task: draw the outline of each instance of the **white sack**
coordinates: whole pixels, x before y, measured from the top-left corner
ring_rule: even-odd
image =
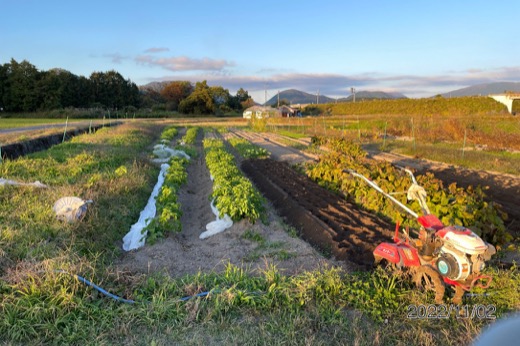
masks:
[[[144,246],[147,232],[142,233],[142,231],[156,215],[156,198],[164,182],[166,172],[169,167],[169,164],[162,164],[160,174],[159,172],[158,180],[148,200],[147,204],[140,214],[139,220],[133,225],[132,224],[130,231],[123,237],[123,250],[128,251]]]

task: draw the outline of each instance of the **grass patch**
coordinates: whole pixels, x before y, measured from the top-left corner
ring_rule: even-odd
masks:
[[[279,133],[279,134],[290,138],[299,139],[307,137],[305,134],[297,132],[285,130],[278,130],[277,133]]]
[[[177,279],[157,274],[145,276],[122,276],[107,272],[95,278],[114,291],[119,291],[138,301],[135,305],[120,304],[99,296],[70,277],[49,271],[52,267],[42,268],[45,272],[21,271],[18,283],[5,283],[0,287],[2,295],[2,314],[0,318],[0,333],[13,342],[69,343],[110,344],[116,343],[135,344],[155,343],[160,344],[178,343],[185,344],[197,344],[205,340],[227,344],[269,344],[297,345],[307,343],[322,345],[365,344],[376,345],[396,344],[405,341],[417,345],[451,345],[468,344],[489,320],[447,318],[432,320],[412,320],[407,318],[407,306],[413,303],[427,304],[427,297],[414,290],[403,276],[396,276],[380,269],[370,273],[347,274],[337,269],[330,268],[287,277],[269,264],[257,275],[252,275],[241,268],[229,265],[223,273],[202,273]],[[518,292],[496,306],[498,318],[511,309],[511,304],[518,304]],[[513,289],[518,282],[511,272],[495,272],[500,285],[512,280],[504,289]],[[205,297],[180,302],[179,298],[205,291],[214,292]],[[488,297],[478,297],[464,303],[477,304],[497,303]]]
[[[386,144],[386,151],[412,156],[418,157],[430,160],[447,163],[478,170],[485,170],[511,174],[520,175],[520,153],[516,153],[505,151],[477,150],[473,147],[468,147],[462,154],[462,146],[457,144],[441,143],[430,144],[428,143],[416,143],[415,151],[411,142],[393,141]]]
[[[5,129],[18,128],[22,127],[43,125],[52,124],[61,124],[65,125],[65,119],[55,119],[47,118],[49,119],[41,118],[36,119],[34,118],[3,118],[0,123],[0,129]],[[80,121],[69,121],[68,125],[72,125],[75,123],[89,121],[84,119]]]
[[[266,241],[264,237],[258,232],[257,232],[250,230],[246,230],[242,236],[242,238],[255,242],[262,244]]]

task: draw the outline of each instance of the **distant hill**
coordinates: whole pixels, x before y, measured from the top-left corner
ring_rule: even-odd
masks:
[[[316,103],[317,95],[310,94],[305,92],[293,89],[291,89],[280,92],[279,95],[280,100],[284,99],[288,101],[292,104],[307,104]],[[319,104],[335,102],[335,99],[330,98],[326,96],[319,95]],[[276,105],[278,101],[278,94],[269,99],[266,103],[268,105]]]
[[[486,96],[490,94],[499,94],[508,91],[520,92],[520,83],[514,82],[497,82],[495,83],[488,83],[475,85],[445,93],[440,95],[444,97],[451,97],[474,96]]]
[[[162,89],[168,84],[172,82],[170,81],[164,81],[162,82],[151,82],[145,85],[139,86],[139,90],[142,91],[150,90],[158,92],[162,91]]]
[[[380,91],[360,91],[356,93],[356,101],[364,100],[383,99],[406,99],[407,97],[400,93],[395,92],[391,93]],[[353,101],[353,95],[351,95],[346,98],[342,98],[338,99],[338,102],[349,102]]]

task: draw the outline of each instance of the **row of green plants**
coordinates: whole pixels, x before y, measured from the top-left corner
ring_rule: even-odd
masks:
[[[210,172],[214,179],[213,192],[211,196],[215,201],[215,205],[222,216],[228,214],[234,221],[246,218],[253,222],[260,218],[263,218],[265,214],[263,197],[254,187],[250,181],[241,173],[237,166],[233,155],[226,150],[224,142],[218,139],[206,138],[203,143],[205,153],[206,163]]]
[[[196,142],[197,135],[200,129],[199,127],[189,127],[188,129],[187,127],[186,134],[182,137],[181,142],[182,142],[186,144],[191,145],[195,144],[195,140]]]
[[[162,140],[171,141],[178,135],[178,130],[176,126],[169,126],[163,130],[160,137]]]
[[[188,176],[186,170],[189,160],[185,158],[173,156],[169,162],[169,167],[166,172],[164,183],[156,200],[157,215],[143,230],[143,232],[147,231],[147,241],[152,244],[170,232],[180,232],[182,229],[181,219],[182,213],[181,206],[178,200],[178,194],[180,189],[187,181]],[[200,129],[199,127],[189,127],[181,140],[185,144],[180,150],[186,150],[191,152],[195,151],[192,147],[195,142],[198,133]],[[178,131],[176,127],[167,127],[161,135],[161,139],[165,139],[172,141],[178,135]]]
[[[383,190],[390,193],[407,191],[411,184],[410,177],[399,169],[386,162],[366,159],[366,153],[359,145],[342,138],[315,138],[314,143],[326,144],[331,150],[321,155],[319,162],[309,164],[306,168],[307,175],[321,185],[344,194],[365,208],[380,214],[404,225],[417,226],[416,221],[402,210],[398,206],[371,187],[364,181],[345,172],[345,170],[353,170],[376,182]],[[494,244],[504,243],[511,240],[511,235],[507,232],[504,221],[508,218],[497,203],[485,201],[485,193],[480,186],[466,188],[459,187],[454,183],[446,186],[431,173],[416,176],[419,184],[424,187],[428,195],[427,201],[431,211],[446,225],[461,225],[472,229],[484,239]],[[401,193],[394,196],[404,204],[409,206],[421,216],[421,209],[417,201],[407,201],[406,193]]]
[[[253,144],[247,140],[242,138],[232,137],[227,140],[238,152],[241,156],[247,159],[256,158],[265,158],[269,156],[270,152],[265,149]]]
[[[164,183],[156,200],[157,216],[142,230],[147,232],[147,241],[152,244],[159,239],[164,237],[168,232],[180,232],[182,228],[180,219],[182,215],[181,206],[178,200],[178,193],[181,186],[187,182],[187,174],[186,170],[189,160],[177,157],[173,157],[169,162],[169,167],[166,172]]]

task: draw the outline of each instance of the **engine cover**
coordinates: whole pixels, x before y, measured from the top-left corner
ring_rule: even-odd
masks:
[[[445,246],[443,246],[436,261],[437,268],[441,275],[446,277],[454,281],[464,280],[470,275],[472,270],[470,261],[467,255],[458,251]]]
[[[448,226],[436,232],[436,235],[442,239],[446,243],[451,247],[462,252],[462,253],[472,255],[479,254],[483,254],[488,248],[488,246],[480,237],[470,230],[466,228],[458,226]]]

